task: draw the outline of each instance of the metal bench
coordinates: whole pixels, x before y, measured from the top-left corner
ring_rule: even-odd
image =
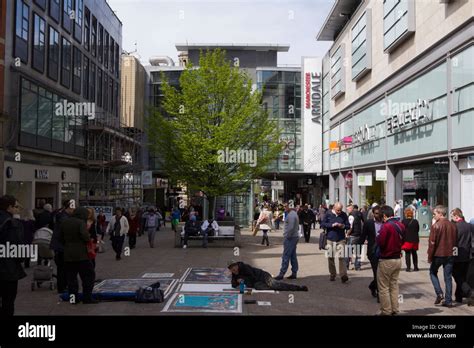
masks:
[[[214,236],[208,236],[208,247],[216,246],[221,247],[241,247],[241,237],[240,226],[236,225],[234,220],[230,220],[228,221],[217,221],[219,227],[218,234]],[[175,247],[180,249],[183,245],[184,239],[184,223],[180,223],[175,234]],[[194,236],[188,236],[188,246],[202,246],[203,235],[196,235]]]

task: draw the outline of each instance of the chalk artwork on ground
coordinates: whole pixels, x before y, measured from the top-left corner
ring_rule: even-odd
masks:
[[[174,273],[145,273],[140,277],[143,278],[159,278],[157,279],[166,278],[172,278],[174,275]]]
[[[242,296],[239,294],[217,293],[194,293],[185,292],[181,293],[176,293],[170,298],[162,312],[199,312],[222,313],[242,313]]]
[[[94,286],[93,294],[102,295],[109,294],[128,295],[126,294],[135,295],[136,290],[140,287],[146,287],[158,282],[160,283],[160,287],[164,292],[166,297],[172,290],[177,282],[177,279],[169,279],[143,278],[141,279],[108,279],[103,281],[99,283]]]
[[[189,268],[184,274],[180,281],[190,283],[231,283],[231,277],[229,271],[225,268]]]

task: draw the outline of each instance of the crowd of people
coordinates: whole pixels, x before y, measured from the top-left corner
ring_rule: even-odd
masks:
[[[342,284],[349,281],[348,272],[352,263],[354,271],[361,271],[362,258],[368,257],[374,276],[368,287],[372,295],[380,304],[382,315],[396,315],[399,311],[398,283],[404,252],[406,272],[419,272],[418,256],[420,223],[415,218],[416,206],[410,205],[403,210],[403,204],[397,201],[394,207],[374,204],[369,208],[359,209],[357,205],[351,204],[345,208],[338,201],[329,207],[322,205],[316,210],[307,205],[293,207],[289,204],[274,204],[264,203],[255,210],[253,230],[255,234],[262,230],[262,245],[270,245],[269,232],[274,229],[278,230],[283,222],[283,250],[280,271],[274,279],[268,273],[241,262],[232,261],[228,266],[233,275],[232,285],[236,286],[242,281],[262,289],[308,291],[307,287],[288,284],[282,282],[291,264],[291,273],[286,279],[297,279],[298,271],[297,245],[303,236],[306,243],[311,243],[311,230],[318,224],[323,231],[319,238],[328,260],[329,280],[334,282],[339,274]],[[57,290],[60,294],[67,292],[76,299],[73,303],[79,302],[78,275],[81,279],[83,290],[82,303],[87,304],[97,303],[91,296],[95,280],[96,256],[103,249],[106,237],[110,237],[116,260],[120,261],[127,235],[130,249],[135,248],[137,237],[147,234],[149,246],[153,249],[156,232],[166,223],[166,213],[152,207],[145,209],[131,208],[127,210],[116,208],[109,222],[101,209],[96,216],[95,208],[76,207],[74,200],[66,200],[61,210],[53,211],[51,205],[42,200],[37,210],[20,212],[22,208],[15,197],[7,196],[0,197],[0,244],[10,243],[14,245],[31,244],[38,240],[48,241],[48,250],[53,252],[51,256],[39,253],[38,265],[53,259],[56,266]],[[454,301],[460,303],[474,291],[467,283],[467,277],[474,255],[474,224],[468,223],[459,208],[453,209],[449,214],[444,206],[436,206],[433,210],[433,221],[428,242],[429,275],[435,291],[435,304],[453,308],[452,278],[455,283]],[[175,232],[180,221],[185,221],[183,248],[187,248],[188,236],[203,234],[203,247],[207,247],[208,236],[218,233],[220,221],[231,218],[222,206],[215,211],[218,218],[201,219],[203,214],[193,207],[183,209],[175,208],[169,213],[172,228]],[[26,276],[22,265],[29,268],[30,259],[10,258],[0,258],[0,278],[1,316],[13,316],[18,281]],[[445,289],[441,288],[437,272],[442,266],[444,275]],[[366,255],[362,252],[366,243]]]

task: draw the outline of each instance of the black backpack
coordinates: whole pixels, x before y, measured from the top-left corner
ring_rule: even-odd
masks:
[[[157,282],[147,287],[140,287],[136,292],[135,302],[138,303],[160,303],[164,302],[164,294],[163,290],[159,288],[161,283]]]

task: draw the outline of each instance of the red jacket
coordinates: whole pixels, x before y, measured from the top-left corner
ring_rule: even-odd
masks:
[[[140,228],[140,219],[138,215],[135,215],[133,218],[129,217],[128,218],[129,226],[130,226],[128,234],[131,235],[135,235],[139,232]]]
[[[380,249],[380,259],[399,259],[401,256],[402,246],[404,241],[405,235],[405,228],[403,224],[397,220],[398,219],[393,218],[384,223],[381,229],[377,238],[377,244]],[[399,231],[396,229],[395,224],[399,227]]]

